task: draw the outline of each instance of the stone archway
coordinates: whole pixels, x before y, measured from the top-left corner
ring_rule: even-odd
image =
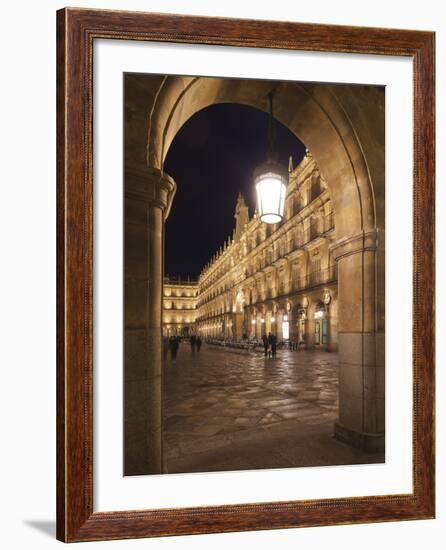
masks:
[[[356,95],[352,93],[341,104],[342,86],[284,82],[192,77],[166,77],[160,87],[150,115],[147,142],[147,165],[163,172],[164,160],[175,135],[185,122],[198,111],[216,103],[239,103],[267,111],[267,96],[273,89],[275,101],[274,116],[292,131],[310,150],[327,182],[334,208],[337,233],[340,240],[358,232],[377,228],[376,219],[384,214],[375,210],[383,208],[383,173],[382,158],[376,159],[380,152],[375,150],[380,135],[373,135],[373,129],[366,128],[364,132],[365,144],[358,140],[360,129],[351,124],[357,108],[373,110],[369,102],[375,100],[375,108],[379,108],[374,97],[361,97],[361,93]],[[372,158],[368,163],[364,151],[368,144]],[[377,88],[367,87],[369,94],[373,95]],[[339,216],[340,211],[346,212],[348,204],[348,216]],[[383,128],[375,128],[377,134],[382,134]],[[364,94],[364,87],[359,87]]]
[[[137,236],[130,236],[145,256],[143,269],[135,272],[144,282],[147,310],[137,324],[153,351],[159,344],[161,321],[157,314],[162,285],[162,258],[163,222],[167,217],[175,191],[175,184],[162,168],[170,145],[181,126],[198,111],[216,103],[232,102],[266,110],[268,93],[274,89],[275,103],[275,117],[296,134],[312,153],[327,184],[333,206],[337,240],[331,252],[338,265],[338,325],[340,372],[339,393],[340,411],[335,430],[338,437],[365,449],[383,448],[384,440],[384,193],[384,94],[376,87],[352,86],[192,77],[167,77],[156,79],[142,75],[126,75],[126,106],[130,119],[126,124],[125,151],[125,174],[126,208],[129,216],[145,220],[146,228]],[[150,352],[139,349],[145,367],[139,375],[146,379],[152,392],[161,376],[161,366],[154,370],[143,357]],[[127,318],[132,319],[132,310],[126,314],[125,348],[134,353],[134,333],[127,339]],[[161,424],[149,427],[153,433],[161,433]],[[143,460],[132,471],[147,470]],[[135,433],[131,433],[127,441],[135,441]],[[130,283],[133,273],[125,271]],[[139,455],[148,453],[148,445]],[[137,370],[129,366],[129,373]]]

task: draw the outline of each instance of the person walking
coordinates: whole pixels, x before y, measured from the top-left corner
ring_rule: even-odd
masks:
[[[273,334],[270,332],[268,336],[268,343],[271,349],[271,354],[272,358],[275,358],[277,349],[277,337]]]
[[[194,335],[193,334],[190,338],[190,343],[192,352],[195,352],[196,344],[196,336]]]
[[[265,332],[262,337],[263,344],[264,348],[264,356],[267,357],[268,353],[269,343],[268,338]]]
[[[200,352],[201,344],[202,346],[202,341],[199,335],[196,339],[196,342],[197,352]]]
[[[168,336],[164,336],[163,339],[163,356],[164,360],[166,360],[168,355],[169,347],[169,338]]]
[[[179,346],[179,337],[173,336],[171,336],[169,342],[169,346],[172,360],[176,360],[176,358]]]

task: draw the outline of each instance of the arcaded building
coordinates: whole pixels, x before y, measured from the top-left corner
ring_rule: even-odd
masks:
[[[281,340],[289,340],[309,349],[315,348],[333,351],[337,349],[337,273],[330,247],[336,238],[332,206],[326,184],[311,154],[307,153],[301,163],[294,169],[290,165],[289,182],[285,206],[285,217],[282,223],[274,225],[263,224],[255,215],[251,218],[243,196],[239,195],[236,206],[234,232],[216,253],[200,274],[197,282],[165,280],[163,298],[163,326],[165,335],[182,335],[199,334],[205,338],[230,339],[260,339],[263,333],[273,332]]]
[[[300,164],[294,169],[290,166],[289,182],[285,206],[285,216],[282,223],[274,225],[263,224],[255,215],[251,219],[243,196],[239,195],[235,212],[235,229],[232,237],[228,239],[201,273],[198,280],[198,301],[197,332],[208,338],[223,338],[236,339],[259,338],[265,333],[274,332],[280,340],[290,340],[306,347],[333,350],[337,350],[337,270],[331,252],[331,245],[335,240],[335,230],[332,206],[326,184],[320,174],[312,155],[308,152]]]

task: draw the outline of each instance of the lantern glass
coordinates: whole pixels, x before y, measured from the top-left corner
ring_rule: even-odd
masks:
[[[286,192],[286,187],[284,179],[280,173],[268,172],[259,175],[256,179],[256,188],[257,194],[259,215],[262,222],[269,224],[275,224],[281,222],[283,218]]]

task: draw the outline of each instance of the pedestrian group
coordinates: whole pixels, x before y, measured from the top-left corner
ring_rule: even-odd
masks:
[[[262,338],[264,349],[264,353],[265,357],[270,357],[274,358],[276,357],[277,347],[277,339],[276,335],[275,335],[270,332],[267,337],[266,333],[263,334]]]
[[[164,359],[167,359],[168,353],[170,351],[171,360],[176,360],[177,355],[181,341],[181,337],[173,335],[169,337],[164,337],[163,342],[163,349]],[[264,333],[262,338],[264,349],[264,356],[274,358],[276,357],[277,347],[277,336],[270,332],[268,334]],[[198,352],[199,354],[202,344],[200,336],[192,335],[189,339],[192,353]]]
[[[163,338],[163,349],[164,359],[167,359],[169,351],[172,360],[176,360],[177,354],[180,346],[181,340],[180,336],[171,335],[173,336]],[[190,340],[190,344],[192,352],[200,352],[202,341],[200,336],[191,335]]]

